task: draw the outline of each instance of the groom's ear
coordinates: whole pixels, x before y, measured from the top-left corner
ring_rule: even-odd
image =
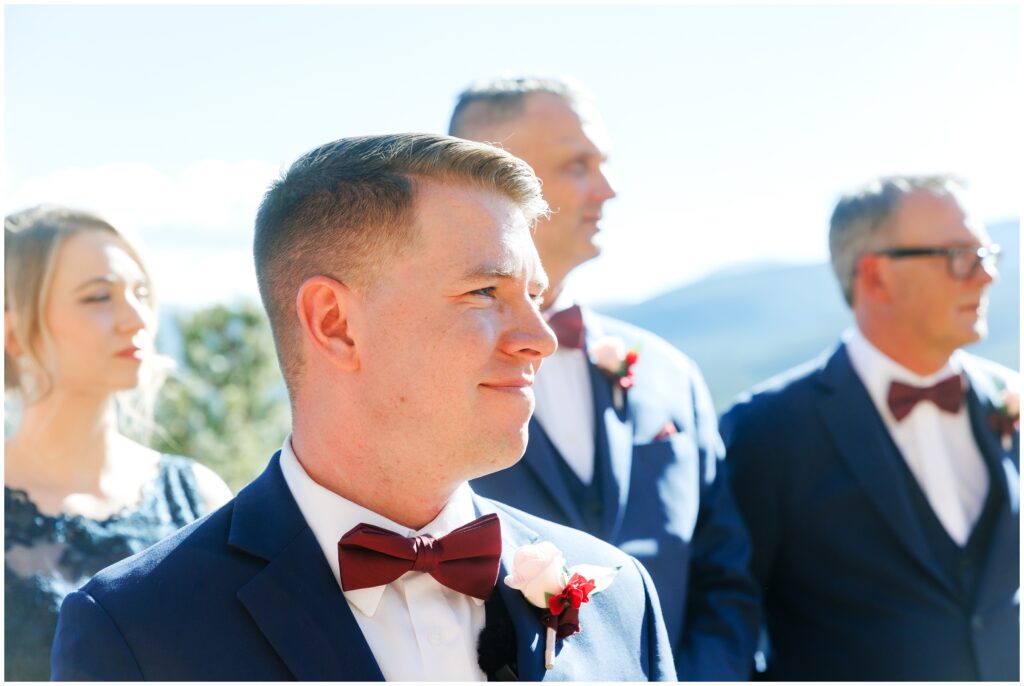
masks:
[[[355,371],[359,369],[359,353],[350,325],[350,315],[353,309],[355,294],[343,283],[326,276],[318,275],[308,279],[300,286],[296,299],[297,314],[304,338],[325,360],[342,371]]]

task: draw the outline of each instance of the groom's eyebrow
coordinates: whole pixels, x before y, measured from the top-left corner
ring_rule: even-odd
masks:
[[[513,280],[520,278],[520,271],[511,264],[487,264],[481,265],[462,276],[462,281],[477,281],[490,279]],[[548,286],[548,280],[545,272],[541,271],[530,280],[530,285],[537,290],[546,290]]]

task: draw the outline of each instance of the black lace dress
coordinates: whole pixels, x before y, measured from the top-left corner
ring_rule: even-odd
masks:
[[[127,509],[103,521],[68,515],[49,516],[41,513],[24,491],[5,488],[5,637],[5,681],[45,681],[50,679],[49,658],[60,606],[65,596],[82,585],[98,571],[120,560],[139,552],[206,513],[199,496],[192,467],[193,461],[183,457],[163,455],[158,477],[146,485],[140,507]]]

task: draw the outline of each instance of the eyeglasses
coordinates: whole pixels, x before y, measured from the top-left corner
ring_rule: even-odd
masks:
[[[896,259],[925,256],[945,256],[947,261],[947,271],[952,278],[959,280],[967,280],[974,276],[980,264],[990,276],[998,275],[998,266],[1001,255],[1001,247],[995,243],[989,246],[973,247],[962,246],[944,247],[901,247],[874,251],[874,253]]]

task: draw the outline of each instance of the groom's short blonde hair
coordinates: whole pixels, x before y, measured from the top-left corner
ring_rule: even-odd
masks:
[[[259,291],[268,314],[282,371],[290,391],[302,367],[296,297],[301,284],[315,275],[327,275],[358,291],[372,288],[383,267],[393,258],[415,248],[418,238],[412,230],[418,180],[467,185],[494,191],[510,199],[519,207],[531,225],[548,210],[537,179],[528,164],[499,149],[484,144],[433,134],[395,134],[341,139],[321,146],[303,155],[268,189],[258,211],[255,224],[254,257]]]

